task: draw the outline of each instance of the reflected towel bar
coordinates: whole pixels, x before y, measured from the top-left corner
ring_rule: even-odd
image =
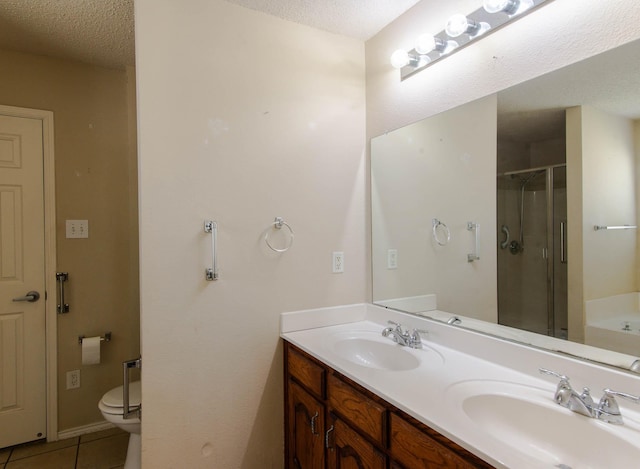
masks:
[[[475,252],[468,254],[467,259],[469,263],[476,261],[480,259],[479,252],[480,247],[479,240],[479,234],[480,224],[472,222],[467,222],[467,231],[474,231],[475,247]]]
[[[595,231],[604,230],[618,230],[635,229],[638,227],[634,225],[627,225],[609,226],[595,225],[594,228]]]

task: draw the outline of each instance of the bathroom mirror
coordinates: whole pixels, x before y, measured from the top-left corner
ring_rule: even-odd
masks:
[[[634,359],[640,356],[640,310],[638,306],[638,201],[637,178],[640,144],[640,41],[633,42],[484,98],[380,136],[371,140],[372,267],[373,303],[418,314],[514,340],[629,369]]]

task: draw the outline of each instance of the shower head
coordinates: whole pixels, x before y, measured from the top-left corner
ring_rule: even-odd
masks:
[[[545,172],[544,168],[543,170],[538,170],[532,173],[531,173],[525,177],[520,177],[521,187],[523,188],[533,179],[539,175]]]

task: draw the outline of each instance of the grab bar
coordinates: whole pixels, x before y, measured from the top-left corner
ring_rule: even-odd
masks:
[[[213,281],[218,279],[217,256],[217,223],[214,221],[208,220],[204,222],[204,231],[211,234],[212,256],[212,267],[205,270],[205,277],[207,281]]]
[[[502,225],[501,230],[503,234],[504,232],[505,237],[504,242],[503,240],[500,244],[501,249],[506,249],[509,244],[510,238],[510,233],[509,229],[507,225]]]
[[[467,222],[467,231],[474,231],[475,243],[475,252],[468,254],[467,258],[468,262],[473,262],[480,259],[479,254],[479,234],[480,224],[472,222]]]
[[[129,401],[130,401],[129,396],[130,381],[129,370],[132,368],[141,368],[141,358],[125,361],[123,363],[123,419],[137,418],[141,418],[141,404],[131,409]]]
[[[69,276],[67,272],[56,272],[56,278],[59,284],[59,296],[60,302],[57,306],[57,312],[60,314],[68,313],[70,309],[69,304],[65,302],[64,282],[68,280]]]

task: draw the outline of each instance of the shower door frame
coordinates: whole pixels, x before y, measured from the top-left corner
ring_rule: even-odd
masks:
[[[554,232],[554,212],[555,206],[554,177],[554,173],[557,168],[564,168],[566,172],[566,163],[558,164],[505,172],[498,174],[498,177],[507,176],[521,175],[538,171],[545,171],[546,219],[546,239],[544,255],[546,262],[546,271],[547,335],[551,337],[557,337],[556,333],[555,288],[555,267]],[[564,243],[567,239],[561,239],[560,243]],[[564,245],[561,250],[565,250]],[[498,317],[500,312],[498,309]]]

